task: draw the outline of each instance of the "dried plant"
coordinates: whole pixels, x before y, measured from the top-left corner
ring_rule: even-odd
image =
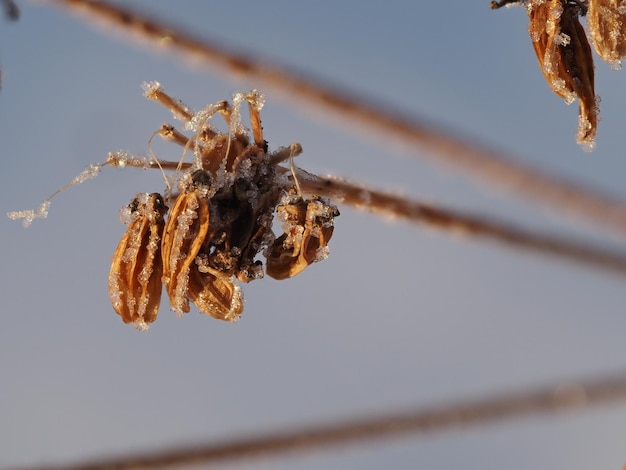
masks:
[[[499,8],[510,3],[524,3],[529,16],[529,34],[543,74],[552,91],[565,100],[568,105],[578,98],[579,104],[579,125],[577,133],[577,141],[586,151],[591,151],[595,145],[594,141],[597,129],[599,111],[594,88],[594,65],[590,47],[584,30],[578,17],[586,12],[586,6],[577,0],[528,0],[523,2],[491,2],[491,8]]]
[[[197,113],[164,93],[158,84],[147,85],[146,95],[169,108],[193,134],[190,138],[167,124],[156,133],[193,154],[193,162],[138,158],[122,152],[112,153],[106,162],[91,166],[41,204],[39,209],[9,213],[10,218],[23,218],[25,225],[47,215],[50,199],[64,189],[92,178],[105,166],[156,168],[174,171],[168,178],[165,193],[139,193],[122,212],[128,227],[115,252],[109,282],[112,304],[124,321],[144,330],[156,317],[163,282],[173,310],[184,314],[194,302],[200,311],[222,320],[237,320],[243,308],[238,282],[249,282],[263,275],[263,255],[266,273],[277,280],[295,276],[312,263],[325,258],[338,210],[328,199],[393,215],[448,231],[493,240],[598,266],[622,274],[626,273],[626,257],[622,254],[578,244],[566,239],[533,233],[496,221],[417,202],[350,183],[337,178],[312,175],[293,165],[292,158],[302,151],[297,144],[270,152],[263,138],[259,112],[263,100],[256,92],[235,95],[233,108],[225,100],[211,105]],[[75,468],[160,468],[171,465],[219,461],[353,441],[472,424],[495,419],[622,399],[626,392],[622,377],[604,382],[584,383],[577,387],[525,392],[515,396],[497,397],[422,412],[312,430],[197,449],[147,457],[97,463]],[[542,69],[553,91],[561,96],[579,98],[581,115],[586,120],[579,133],[579,142],[593,143],[597,112],[590,105],[593,94],[593,66],[580,75],[579,65],[568,52],[582,53],[583,36],[576,36],[574,49],[560,49],[565,41],[581,32],[578,16],[583,2],[566,2],[562,16],[556,15],[556,1],[535,10],[530,20],[541,39],[534,44]],[[250,104],[252,139],[240,123],[239,103]],[[223,134],[207,123],[216,113],[224,117],[229,130]],[[283,223],[283,234],[276,237],[269,226],[275,214]],[[590,205],[580,212],[592,213]],[[511,1],[491,4],[501,6]]]
[[[133,323],[138,329],[144,329],[156,319],[161,299],[161,278],[163,271],[161,256],[161,243],[164,227],[164,219],[167,209],[161,195],[143,193],[137,195],[123,212],[123,217],[128,225],[128,229],[120,241],[114,255],[109,276],[109,289],[111,302],[115,311],[120,315],[125,323]]]
[[[130,158],[124,154],[112,154],[105,164],[92,165],[70,183],[56,192],[35,210],[11,212],[7,215],[13,219],[23,219],[26,227],[36,218],[46,217],[51,199],[60,192],[95,176],[104,165],[176,169],[174,176],[165,179],[168,187],[165,197],[155,193],[139,193],[122,212],[122,220],[128,227],[114,254],[109,277],[109,292],[113,307],[125,323],[132,323],[138,330],[145,330],[156,320],[161,296],[161,281],[168,293],[171,309],[180,315],[190,311],[189,301],[194,302],[201,312],[220,320],[237,321],[243,311],[243,296],[236,280],[246,283],[263,277],[265,272],[261,254],[268,257],[267,274],[278,280],[294,277],[310,265],[327,257],[335,219],[340,214],[336,206],[315,194],[304,198],[292,159],[302,151],[298,143],[268,153],[268,144],[263,138],[260,114],[265,99],[256,91],[235,94],[232,106],[225,100],[207,106],[197,113],[165,93],[158,82],[144,84],[146,97],[167,107],[174,115],[183,119],[186,129],[194,134],[190,139],[170,125],[164,125],[156,133],[165,139],[179,144],[193,153],[193,163]],[[240,107],[244,101],[248,104],[252,130],[252,141],[241,122]],[[219,132],[209,121],[217,113],[225,119],[228,129],[227,133]],[[284,234],[277,238],[271,228],[275,211],[283,222]],[[286,160],[290,161],[290,168],[278,166]],[[172,193],[172,184],[178,188]]]

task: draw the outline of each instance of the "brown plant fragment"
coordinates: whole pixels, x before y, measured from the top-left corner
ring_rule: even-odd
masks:
[[[592,151],[595,145],[594,141],[597,130],[599,107],[594,88],[594,65],[590,46],[578,16],[586,15],[588,2],[584,0],[502,0],[490,2],[490,8],[495,9],[514,4],[521,4],[525,6],[530,20],[528,31],[543,74],[550,88],[569,104],[578,98],[579,102],[579,120],[577,134],[577,141],[585,151]]]
[[[211,222],[210,235],[206,249],[208,266],[225,274],[232,274],[244,283],[263,277],[262,263],[255,259],[259,253],[274,237],[271,228],[274,212],[282,190],[276,179],[276,173],[269,161],[269,156],[255,145],[247,148],[236,162],[237,166],[231,169],[233,184],[220,187],[211,200]]]
[[[189,300],[193,301],[200,311],[220,320],[234,321],[239,319],[243,306],[243,299],[239,288],[232,283],[232,273],[214,270],[207,265],[208,254],[215,251],[208,242],[211,229],[211,178],[208,172],[201,170],[194,170],[183,183],[183,190],[177,198],[165,227],[162,245],[163,268],[163,282],[169,295],[171,308],[180,314],[190,311]]]
[[[587,23],[591,40],[598,55],[605,61],[609,63],[612,67],[617,69],[621,68],[620,59],[626,56],[626,1],[622,0],[589,0],[587,19]]]
[[[327,244],[332,236],[334,227],[334,218],[340,214],[336,207],[320,198],[305,200],[299,198],[295,201],[284,205],[278,206],[277,211],[278,217],[284,221],[283,229],[284,233],[275,241],[266,254],[267,258],[267,274],[273,278],[279,280],[287,279],[298,274],[311,264],[326,258],[328,254]]]
[[[530,20],[529,32],[541,69],[548,84],[555,93],[563,98],[568,104],[579,98],[579,125],[577,133],[577,141],[587,151],[593,150],[598,120],[598,108],[594,88],[594,66],[590,47],[584,30],[578,19],[582,8],[580,2],[563,0],[530,0],[526,5]]]
[[[189,297],[195,304],[201,312],[211,315],[214,318],[225,321],[236,321],[240,318],[243,308],[243,299],[240,288],[234,284],[230,275],[225,275],[206,266],[206,257],[198,257],[195,264],[190,267],[189,280]]]
[[[109,276],[109,294],[114,310],[121,316],[124,323],[132,323],[137,329],[144,330],[148,328],[148,324],[156,320],[161,297],[162,262],[161,257],[161,239],[164,227],[164,219],[167,209],[161,196],[156,193],[142,193],[137,195],[126,209],[126,217],[129,221],[127,230],[120,241],[114,254]]]

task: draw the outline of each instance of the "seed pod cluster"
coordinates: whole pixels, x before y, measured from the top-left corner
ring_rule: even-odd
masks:
[[[124,212],[129,226],[114,255],[109,280],[110,297],[114,308],[126,323],[132,323],[141,330],[156,319],[163,284],[168,295],[171,309],[180,315],[189,312],[191,302],[203,313],[224,321],[238,321],[243,309],[243,297],[238,282],[246,283],[265,276],[263,257],[267,257],[267,274],[276,279],[292,278],[314,262],[325,259],[338,210],[334,205],[314,195],[307,200],[300,195],[294,168],[291,173],[279,164],[301,150],[299,145],[269,153],[263,137],[259,114],[263,100],[257,92],[236,95],[235,107],[224,101],[217,103],[194,115],[185,113],[187,108],[164,94],[159,86],[149,92],[184,116],[196,134],[188,140],[171,126],[162,126],[164,137],[194,150],[194,164],[176,165],[186,170],[176,175],[178,193],[168,195],[167,200],[171,207],[168,217],[163,197],[156,193],[138,195]],[[237,102],[248,101],[252,126],[252,141],[239,121]],[[229,127],[228,133],[220,133],[207,123],[214,113],[222,114]],[[282,220],[284,234],[276,238],[271,226],[276,212]]]
[[[511,4],[522,4],[526,7],[530,21],[529,32],[542,72],[550,88],[569,104],[578,98],[579,104],[579,124],[577,134],[577,142],[586,150],[593,150],[597,128],[599,111],[594,82],[594,64],[590,46],[584,29],[580,22],[580,17],[586,15],[589,34],[595,49],[599,56],[615,68],[619,68],[621,57],[626,56],[626,0],[502,0],[491,2],[490,6],[494,9]]]

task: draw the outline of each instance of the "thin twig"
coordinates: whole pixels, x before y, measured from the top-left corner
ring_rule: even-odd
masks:
[[[491,217],[474,215],[411,200],[406,197],[391,194],[354,184],[332,177],[320,177],[298,169],[297,173],[303,192],[329,197],[336,201],[372,212],[407,220],[413,223],[423,225],[450,233],[487,241],[494,241],[509,247],[550,255],[564,260],[575,261],[581,264],[622,275],[626,275],[626,253],[610,250],[560,236],[529,231],[503,221],[498,221]]]
[[[413,200],[403,195],[392,194],[330,176],[323,177],[312,174],[300,168],[296,168],[296,175],[303,193],[326,197],[336,202],[385,216],[432,228],[454,235],[461,235],[467,238],[500,243],[505,247],[514,248],[530,252],[550,255],[557,259],[576,262],[580,265],[597,269],[622,276],[626,275],[626,252],[610,249],[557,235],[532,231],[487,215],[478,215]],[[12,218],[27,218],[27,225],[35,218],[47,216],[50,200],[61,192],[93,177],[105,166],[169,170],[188,170],[192,167],[191,163],[135,158],[123,152],[110,154],[106,162],[91,165],[71,182],[55,192],[43,202],[39,209],[13,212],[7,214]],[[293,181],[289,168],[275,166],[276,170],[284,174]]]
[[[479,145],[473,141],[453,136],[449,130],[430,126],[364,98],[308,78],[304,74],[282,67],[230,50],[214,41],[197,37],[128,9],[105,1],[73,0],[48,0],[53,3],[87,14],[89,18],[104,21],[162,48],[168,48],[209,66],[214,70],[216,66],[232,75],[260,81],[282,94],[287,94],[342,117],[356,128],[371,128],[386,142],[404,143],[411,148],[427,151],[423,155],[439,163],[445,163],[463,173],[491,185],[506,189],[537,203],[544,207],[549,206],[561,213],[566,212],[626,236],[626,203],[614,197],[519,163],[497,151]]]
[[[101,459],[72,465],[25,467],[19,470],[121,470],[160,469],[183,465],[215,465],[237,461],[272,457],[286,454],[332,448],[379,439],[388,439],[411,435],[426,435],[438,432],[492,423],[539,414],[543,415],[594,406],[626,401],[626,376],[621,374],[595,381],[559,385],[516,393],[495,395],[486,399],[465,401],[448,405],[406,410],[372,417],[348,420],[280,432],[270,433],[227,441],[114,458]]]

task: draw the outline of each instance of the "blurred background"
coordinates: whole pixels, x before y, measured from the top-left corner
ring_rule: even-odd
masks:
[[[138,192],[163,191],[164,183],[158,171],[106,168],[99,177],[54,198],[49,217],[24,230],[20,223],[1,216],[0,267],[3,319],[0,331],[0,467],[67,462],[271,432],[280,429],[415,407],[425,407],[626,370],[624,279],[554,260],[464,239],[342,207],[327,260],[286,281],[262,280],[243,286],[246,302],[242,321],[229,325],[192,311],[181,319],[168,310],[165,296],[158,321],[144,334],[121,322],[108,301],[107,280],[112,253],[125,230],[117,213]],[[603,98],[596,150],[588,155],[576,145],[577,104],[568,106],[549,90],[539,69],[527,32],[528,17],[522,7],[490,11],[487,0],[295,2],[128,0],[125,4],[197,34],[311,75],[509,153],[514,158],[626,198],[625,71],[614,71],[596,57],[596,92]],[[141,82],[159,80],[167,92],[196,109],[260,84],[241,81],[127,40],[45,3],[20,2],[21,20],[0,22],[2,90],[0,94],[1,212],[33,208],[85,168],[119,149],[146,156],[149,136],[172,114],[142,97]],[[550,415],[281,459],[237,464],[238,468],[309,469],[328,467],[351,469],[407,468],[618,469],[626,462],[626,406],[613,405],[555,417]],[[420,151],[400,151],[388,137],[356,131],[348,122],[310,110],[267,89],[262,119],[270,149],[300,141],[305,151],[295,163],[311,172],[336,175],[423,201],[515,220],[526,226],[616,244],[581,223],[526,204],[419,157]],[[155,151],[161,158],[179,159],[180,148],[155,142]]]

